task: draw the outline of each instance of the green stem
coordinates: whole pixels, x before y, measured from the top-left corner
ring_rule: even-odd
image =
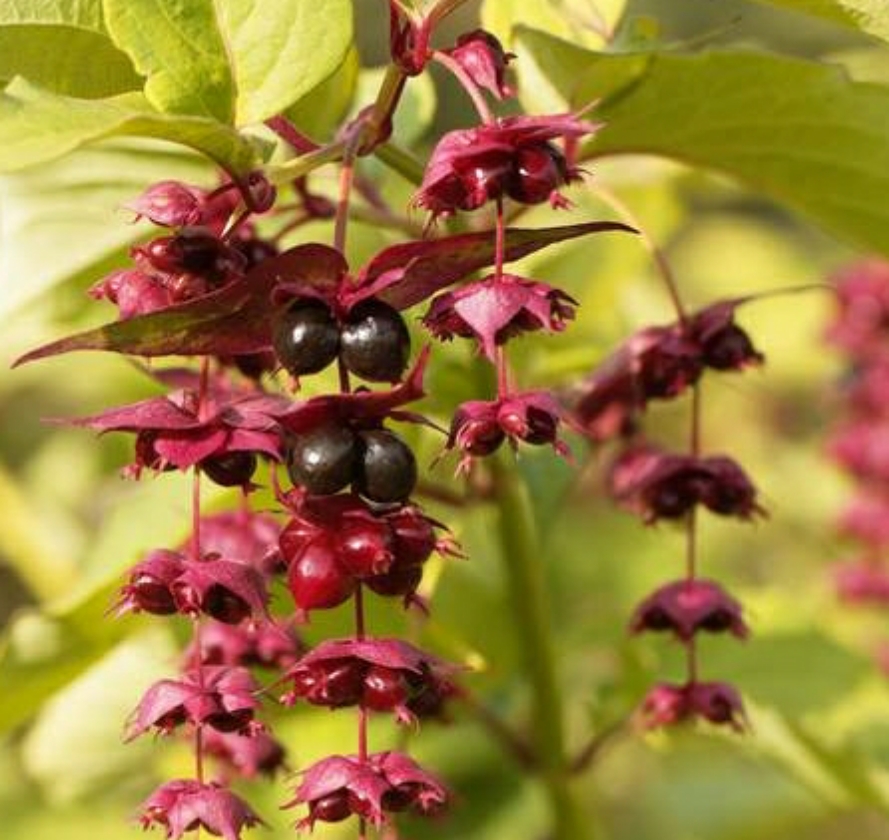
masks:
[[[389,141],[377,147],[374,151],[375,156],[388,167],[404,177],[408,182],[418,185],[422,182],[424,170],[423,164],[409,152],[393,142]]]
[[[581,810],[569,782],[571,762],[566,753],[562,698],[557,678],[550,612],[539,545],[527,488],[518,473],[510,454],[502,453],[490,461],[496,501],[499,509],[498,532],[509,586],[509,600],[517,643],[523,652],[525,670],[532,692],[531,734],[537,757],[540,776],[548,796],[553,816],[552,840],[590,840],[594,829]]]

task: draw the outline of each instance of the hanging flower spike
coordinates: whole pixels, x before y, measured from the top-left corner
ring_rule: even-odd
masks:
[[[839,598],[847,603],[877,606],[889,606],[889,571],[882,564],[863,559],[852,562],[846,562],[837,566],[834,575],[834,582]]]
[[[568,457],[570,452],[567,446],[558,436],[558,429],[562,414],[561,410],[552,394],[546,391],[532,391],[516,394],[492,401],[469,401],[460,405],[454,415],[446,444],[446,450],[457,448],[464,454],[457,466],[457,473],[468,470],[474,457],[483,457],[492,453],[508,438],[514,447],[520,442],[536,445],[551,444],[559,456]]]
[[[485,30],[478,29],[459,36],[455,47],[445,51],[449,55],[457,62],[477,86],[486,90],[499,100],[515,97],[515,90],[504,82],[508,62],[515,58],[515,54],[506,52],[498,38]]]
[[[194,780],[177,779],[164,783],[140,805],[140,821],[145,830],[156,824],[165,828],[168,840],[179,840],[187,831],[199,831],[202,826],[211,834],[229,840],[240,840],[242,829],[265,824],[242,799],[227,789],[215,784],[203,784]]]
[[[714,513],[748,519],[756,515],[765,515],[765,511],[756,500],[756,489],[746,474],[735,461],[725,456],[698,457],[669,453],[648,445],[636,445],[625,450],[612,465],[608,479],[608,490],[619,505],[642,517],[646,524],[651,524],[662,518],[673,519],[681,518],[696,504],[702,504]]]
[[[193,668],[199,665],[258,666],[280,670],[291,667],[305,651],[305,646],[290,624],[278,624],[271,620],[246,621],[236,625],[215,621],[202,627],[199,652],[194,640],[185,651],[183,659],[186,666]]]
[[[857,539],[875,548],[889,547],[889,499],[881,493],[860,491],[851,500],[842,511],[837,524],[839,532],[844,536]]]
[[[567,207],[567,201],[558,191],[559,187],[581,178],[579,170],[569,167],[564,156],[550,141],[559,137],[575,139],[595,132],[601,126],[579,119],[569,113],[546,116],[521,116],[505,118],[494,123],[450,132],[444,135],[433,150],[420,187],[413,200],[414,204],[431,212],[434,217],[477,209],[488,201],[508,196],[521,203],[536,204],[548,200],[555,207]]]
[[[742,617],[742,606],[715,582],[703,579],[691,579],[678,581],[662,586],[638,605],[630,623],[630,630],[634,633],[646,631],[671,631],[683,642],[689,642],[698,631],[729,632],[742,640],[748,636],[749,630]]]
[[[889,436],[887,430],[889,423],[867,419],[852,421],[840,426],[832,433],[827,446],[828,455],[855,477],[863,481],[884,482],[889,480]]]
[[[828,341],[841,348],[856,358],[866,358],[875,353],[883,353],[889,331],[889,264],[879,259],[865,259],[839,270],[832,279],[835,285],[839,310],[826,335]]]
[[[700,378],[703,368],[699,345],[682,334],[679,325],[648,327],[633,335],[595,369],[590,376],[566,396],[574,424],[596,441],[620,435],[628,435],[635,430],[635,419],[651,399],[672,399],[680,395]]]
[[[130,740],[153,728],[166,735],[184,723],[210,726],[222,732],[237,732],[248,735],[263,728],[254,718],[254,712],[260,705],[255,696],[260,687],[246,669],[214,666],[204,666],[184,672],[179,680],[162,680],[154,684],[146,691],[133,714],[125,736]]]
[[[650,729],[675,725],[697,717],[717,725],[724,725],[738,732],[744,731],[747,726],[746,716],[740,695],[731,685],[722,682],[702,683],[693,682],[683,685],[660,683],[648,692],[637,713],[642,728]]]
[[[547,284],[509,274],[492,275],[434,298],[427,313],[422,320],[424,324],[437,339],[449,340],[456,336],[478,339],[481,350],[492,363],[495,359],[496,346],[521,333],[539,330],[558,332],[564,330],[567,321],[573,319],[577,302],[566,293]]]

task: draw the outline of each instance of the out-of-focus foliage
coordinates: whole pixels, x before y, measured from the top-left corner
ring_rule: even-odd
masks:
[[[821,282],[857,243],[889,252],[884,186],[889,166],[888,86],[850,82],[835,57],[851,47],[885,74],[889,50],[868,36],[885,36],[885,15],[866,2],[771,3],[796,10],[791,34],[787,12],[750,2],[728,2],[700,17],[698,0],[488,2],[471,6],[517,53],[523,101],[538,111],[582,106],[597,97],[607,126],[589,150],[587,185],[572,187],[573,222],[612,216],[597,188],[619,195],[667,252],[684,295],[694,307],[717,299]],[[887,623],[879,614],[852,614],[836,603],[825,569],[843,552],[830,525],[848,489],[821,455],[827,389],[839,365],[819,343],[831,296],[817,290],[750,303],[739,317],[768,358],[764,370],[705,379],[703,436],[708,452],[730,451],[753,475],[772,517],[751,527],[703,520],[702,571],[722,580],[745,602],[754,636],[743,646],[717,638],[702,643],[703,675],[737,682],[750,705],[752,732],[736,738],[686,730],[651,736],[617,734],[578,786],[603,837],[626,840],[884,837],[889,827],[889,685],[869,658]],[[0,803],[4,840],[120,838],[134,805],[159,777],[189,771],[188,750],[175,743],[121,745],[122,722],[147,680],[174,666],[173,634],[152,617],[103,617],[124,570],[148,548],[176,544],[187,528],[187,481],[177,474],[125,484],[116,472],[130,458],[129,442],[41,424],[40,418],[87,413],[157,391],[146,376],[123,359],[76,353],[0,376],[0,618],[6,623],[0,653]],[[31,4],[69,17],[17,21],[0,15],[0,78],[25,75],[0,101],[0,164],[11,170],[89,145],[51,164],[5,176],[0,185],[0,365],[45,341],[110,319],[110,307],[83,304],[83,288],[123,261],[126,247],[143,234],[119,205],[163,176],[212,185],[212,169],[195,155],[140,141],[94,142],[120,132],[184,140],[240,171],[258,162],[266,146],[235,134],[228,122],[256,121],[286,106],[316,140],[329,139],[340,117],[372,96],[375,70],[357,72],[343,45],[324,53],[326,64],[302,89],[255,84],[255,96],[236,101],[229,81],[204,114],[169,99],[157,80],[143,98],[138,71],[160,77],[168,68],[149,68],[123,22],[106,30],[95,3]],[[632,607],[656,585],[681,574],[682,536],[667,525],[646,529],[604,501],[598,474],[607,456],[574,439],[575,469],[544,452],[521,455],[541,533],[572,746],[624,719],[654,679],[681,678],[680,650],[667,639],[628,639],[624,630]],[[499,715],[522,725],[528,703],[488,504],[458,510],[430,500],[431,511],[451,525],[470,558],[431,568],[423,589],[434,599],[431,619],[423,622],[372,603],[369,620],[379,633],[402,630],[478,670],[466,680]],[[672,318],[667,295],[637,239],[604,236],[527,258],[515,270],[564,288],[581,302],[576,322],[561,336],[516,343],[515,366],[527,386],[572,383],[633,329]],[[457,791],[455,812],[439,824],[410,826],[412,838],[539,838],[546,830],[546,806],[537,788],[516,772],[469,713],[457,712],[453,725],[408,734],[418,754]],[[273,713],[295,768],[353,742],[353,718],[309,707]],[[411,83],[396,137],[422,157],[433,137],[431,129],[466,117],[423,80]],[[456,344],[435,355],[424,406],[444,423],[455,402],[478,397],[469,351]],[[90,48],[113,73],[74,78],[36,60],[60,29],[71,29],[72,57]],[[278,811],[290,783],[251,787],[250,798],[273,827],[265,837],[292,837],[293,813]],[[349,229],[352,264],[405,236],[365,218]],[[654,437],[682,441],[688,404],[651,405],[647,420]],[[368,160],[392,207],[405,208],[412,186]],[[383,2],[361,0],[357,29],[386,39]],[[427,465],[441,449],[440,438],[414,429],[406,433]],[[336,611],[313,620],[311,639],[343,630],[347,620]],[[444,488],[459,489],[446,458],[429,475]],[[399,736],[382,720],[370,736],[380,750]],[[522,218],[522,226],[554,224],[551,211],[537,207]],[[80,121],[59,118],[62,97],[79,97]],[[320,838],[353,837],[355,826],[318,828]],[[332,195],[333,177],[325,170],[312,177],[312,187]],[[312,224],[291,241],[327,234]],[[17,66],[6,43],[21,44]]]

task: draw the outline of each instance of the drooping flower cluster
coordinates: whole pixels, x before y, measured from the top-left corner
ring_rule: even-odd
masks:
[[[401,311],[431,299],[422,324],[438,339],[469,338],[497,369],[497,393],[456,407],[443,448],[460,452],[459,470],[503,444],[548,445],[567,456],[559,431],[563,411],[550,392],[517,388],[503,349],[506,342],[526,332],[560,332],[574,316],[576,300],[544,282],[505,273],[504,264],[558,241],[607,230],[632,230],[616,222],[592,222],[537,231],[507,229],[503,203],[568,205],[560,189],[581,177],[569,149],[598,127],[571,114],[494,118],[481,106],[482,125],[448,134],[436,146],[413,204],[430,211],[430,219],[495,204],[496,229],[389,246],[353,272],[344,254],[349,188],[337,204],[334,246],[314,242],[283,250],[259,234],[254,215],[277,216],[276,191],[260,172],[210,190],[174,181],[155,183],[129,205],[135,215],[165,230],[130,251],[134,266],[114,272],[93,286],[91,296],[117,306],[117,321],[34,350],[26,360],[81,349],[105,349],[147,358],[196,357],[195,367],[149,370],[167,393],[69,422],[97,431],[133,434],[134,458],[123,474],[132,478],[178,470],[192,474],[192,532],[181,546],[153,548],[130,569],[114,607],[117,615],[185,616],[194,630],[178,673],[152,684],[135,707],[125,735],[185,733],[194,740],[195,778],[167,781],[141,804],[141,823],[175,838],[200,829],[233,840],[263,820],[227,786],[232,777],[274,773],[286,754],[260,717],[264,672],[275,671],[284,706],[302,702],[334,708],[357,707],[360,732],[356,754],[328,756],[305,769],[288,806],[305,806],[299,828],[356,817],[363,837],[365,823],[390,830],[398,812],[438,813],[448,801],[444,786],[405,754],[369,751],[367,721],[371,712],[390,712],[400,724],[446,718],[458,668],[399,639],[373,637],[365,625],[365,598],[398,596],[406,606],[429,607],[417,593],[429,556],[460,554],[447,529],[414,501],[419,471],[414,454],[396,430],[404,422],[439,427],[407,406],[423,397],[428,347],[410,364],[411,338]],[[427,45],[438,7],[418,23],[392,3],[392,60],[406,80],[435,56],[454,70],[476,103],[513,95],[504,75],[510,56],[492,35],[476,30],[438,54]],[[354,608],[354,634],[305,649],[293,626],[313,613],[347,604]],[[339,392],[295,400],[285,388],[334,365],[339,373]],[[201,509],[203,479],[239,491],[239,510],[208,516]],[[292,186],[300,207],[283,231],[306,219],[331,216],[332,205],[311,194],[303,176]],[[251,496],[268,475],[285,520],[252,510]],[[273,611],[269,593],[280,576],[294,600],[290,618]],[[313,146],[280,116],[269,126],[302,153]],[[389,115],[354,150],[364,155],[392,129]],[[349,150],[365,128],[366,109],[342,130]],[[211,780],[204,758],[216,759]],[[492,268],[480,281],[466,278]]]
[[[754,485],[738,463],[726,455],[703,455],[700,450],[700,379],[705,370],[737,371],[762,363],[764,356],[755,348],[746,332],[735,323],[735,311],[743,300],[721,301],[691,315],[682,314],[675,324],[645,328],[628,339],[567,396],[573,424],[596,443],[617,438],[621,447],[608,469],[607,488],[615,502],[650,525],[665,519],[685,522],[687,544],[685,577],[658,588],[638,605],[629,624],[630,632],[669,632],[687,649],[687,673],[683,683],[659,683],[647,693],[638,711],[638,719],[645,728],[665,726],[696,718],[742,730],[746,716],[739,693],[728,683],[703,681],[698,674],[697,639],[700,633],[729,633],[744,640],[749,632],[739,603],[716,582],[698,576],[696,515],[701,506],[714,514],[747,520],[764,514]],[[692,389],[690,452],[671,452],[643,438],[640,418],[650,401],[673,399]]]
[[[882,608],[889,604],[889,447],[889,281],[889,263],[875,258],[854,263],[838,271],[833,278],[836,303],[834,316],[825,337],[845,358],[848,368],[834,389],[833,399],[840,411],[827,443],[828,454],[855,482],[855,491],[837,519],[837,530],[855,546],[852,556],[838,565],[834,571],[836,589],[841,599],[847,603]]]

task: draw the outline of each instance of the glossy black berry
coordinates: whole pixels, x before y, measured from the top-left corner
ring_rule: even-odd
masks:
[[[338,325],[330,308],[322,301],[311,299],[299,299],[278,314],[273,323],[272,341],[275,352],[282,366],[295,377],[315,373],[324,369],[336,358],[340,342]]]
[[[384,503],[403,502],[409,497],[417,481],[417,467],[415,458],[409,447],[396,435],[388,430],[377,429],[360,433],[360,456],[356,479],[356,489],[363,496],[373,502]]]
[[[242,486],[248,484],[257,467],[257,458],[253,452],[237,451],[223,454],[204,459],[200,464],[201,470],[215,483],[224,487]]]
[[[378,300],[368,300],[359,304],[350,311],[340,335],[340,352],[342,360],[349,371],[365,380],[379,382],[397,382],[407,366],[410,348],[410,338],[402,316],[392,307]]]
[[[507,194],[516,201],[528,204],[535,204],[545,202],[554,190],[567,181],[567,169],[564,158],[559,150],[548,142],[523,147],[517,150],[512,174],[507,180]]]
[[[290,447],[287,465],[290,477],[294,484],[304,487],[311,495],[326,495],[336,493],[352,482],[356,473],[358,450],[355,434],[347,427],[336,423],[320,426],[308,432],[295,436]]]

